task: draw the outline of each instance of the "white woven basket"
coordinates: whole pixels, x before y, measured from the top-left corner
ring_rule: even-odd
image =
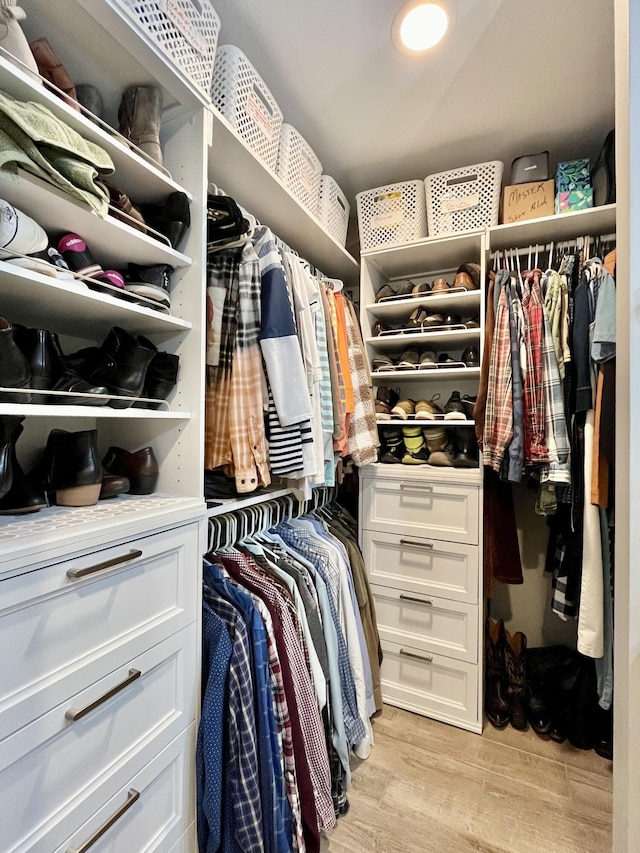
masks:
[[[339,243],[344,246],[346,242],[350,210],[348,201],[335,180],[330,175],[322,175],[319,194],[318,218],[330,235]]]
[[[118,6],[125,10],[136,26],[152,39],[174,64],[208,99],[211,85],[220,25],[220,20],[209,0],[115,0]]]
[[[263,80],[241,50],[233,45],[223,45],[217,49],[211,92],[212,102],[265,164],[275,171],[277,159],[283,115],[277,103]]]
[[[280,178],[301,203],[313,214],[317,214],[320,183],[322,173],[322,166],[312,148],[295,128],[287,123],[282,123],[276,171]]]
[[[430,175],[425,180],[425,188],[429,234],[432,236],[481,228],[498,224],[503,163],[499,161],[492,161]]]
[[[427,236],[427,224],[424,185],[423,181],[408,181],[365,191],[356,195],[361,251],[378,247],[413,242]]]

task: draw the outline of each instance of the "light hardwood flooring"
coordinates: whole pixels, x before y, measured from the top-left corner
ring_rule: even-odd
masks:
[[[510,727],[499,732],[487,723],[482,737],[386,705],[383,715],[374,722],[375,745],[370,758],[354,767],[349,793],[350,809],[322,848],[322,853],[539,853],[607,853],[611,848],[612,764],[592,751],[582,751],[539,738],[532,730],[521,734]]]

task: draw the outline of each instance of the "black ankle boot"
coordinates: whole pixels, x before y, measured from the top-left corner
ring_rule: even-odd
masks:
[[[61,430],[52,430],[49,435],[46,447],[40,461],[30,477],[35,488],[41,488],[50,494],[50,502],[65,506],[88,506],[97,503],[100,493],[102,478],[97,448],[97,430],[88,430],[71,433]]]
[[[14,329],[6,318],[0,316],[0,386],[7,388],[13,388],[20,389],[29,388],[30,382],[30,371],[28,361],[14,340]],[[0,402],[12,402],[29,403],[32,395],[7,392],[0,392]]]
[[[147,370],[142,396],[159,400],[166,400],[177,383],[179,363],[179,356],[166,352],[156,352]],[[134,407],[156,409],[160,408],[160,403],[151,403],[142,402],[134,404]]]
[[[474,427],[456,427],[454,434],[454,448],[453,467],[460,468],[477,468],[479,464],[478,457],[478,446]]]
[[[30,328],[19,325],[14,325],[14,340],[28,362],[31,376],[30,381],[30,387],[35,390],[47,391],[52,389],[61,374],[62,366],[59,355],[61,351],[59,342],[56,334],[44,329]],[[33,394],[32,403],[43,403],[56,402],[54,398],[44,395]]]
[[[10,491],[12,486],[14,469],[13,468],[15,437],[16,431],[24,419],[23,417],[13,416],[0,416],[0,500]]]
[[[12,471],[13,475],[11,488],[0,500],[0,515],[18,515],[36,512],[48,506],[44,491],[36,489],[27,477],[17,459],[15,445],[24,428],[19,422],[12,431],[11,453]]]
[[[178,249],[182,243],[190,226],[190,213],[188,196],[181,192],[173,192],[163,204],[147,204],[141,205],[141,211],[146,223],[152,228],[167,237],[174,249]]]

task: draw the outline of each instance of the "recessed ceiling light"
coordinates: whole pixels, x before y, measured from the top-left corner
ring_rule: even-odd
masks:
[[[403,7],[396,17],[393,24],[392,33],[394,44],[404,52],[419,53],[430,49],[440,42],[444,37],[449,27],[449,15],[444,5],[439,2],[418,2],[414,0]]]

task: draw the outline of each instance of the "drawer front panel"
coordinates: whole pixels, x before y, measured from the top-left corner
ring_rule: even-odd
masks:
[[[190,838],[195,845],[195,834],[192,828],[195,809],[193,790],[195,742],[195,724],[158,754],[141,770],[131,777],[103,802],[90,817],[65,836],[66,840],[57,847],[48,847],[58,853],[68,853],[79,848],[101,827],[116,815],[121,814],[90,848],[91,853],[133,853],[139,851],[146,853],[190,853],[197,848],[186,846]],[[56,830],[67,826],[72,821],[64,821]],[[122,815],[122,809],[129,800],[130,806]]]
[[[373,586],[378,628],[381,638],[400,644],[404,643],[414,648],[474,663],[478,662],[478,607],[474,605],[415,595]]]
[[[427,653],[393,642],[381,640],[384,659],[381,669],[381,681],[383,698],[391,704],[449,723],[476,730],[481,726],[478,705],[478,678],[481,667],[435,654]]]
[[[195,620],[197,603],[196,582],[198,571],[197,525],[136,540],[124,546],[111,548],[0,582],[0,647],[13,650],[0,662],[0,739],[84,688],[88,684]],[[67,572],[94,566],[126,555],[132,550],[143,554],[132,561],[77,579],[68,578]]]
[[[404,536],[413,535],[469,544],[478,544],[479,512],[479,490],[477,486],[434,482],[387,480],[380,478],[375,480],[364,479],[361,486],[365,492],[363,506],[368,509],[363,519],[364,529],[400,534]]]
[[[24,831],[40,827],[67,803],[82,796],[95,780],[108,775],[131,754],[150,741],[154,741],[158,750],[164,747],[195,719],[196,645],[196,623],[172,636],[58,706],[0,743],[0,813],[4,815],[2,832],[10,850],[18,844]]]
[[[478,600],[479,546],[451,543],[444,543],[436,540],[370,531],[364,531],[362,535],[363,551],[369,577],[372,584],[476,604]]]

